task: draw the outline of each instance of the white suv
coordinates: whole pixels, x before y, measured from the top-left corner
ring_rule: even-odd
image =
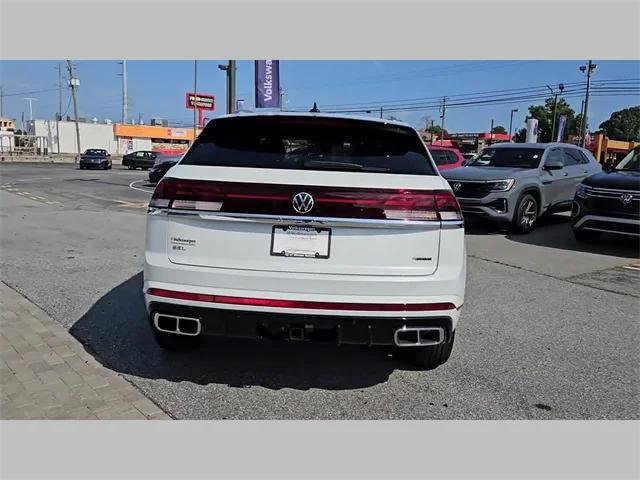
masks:
[[[201,335],[394,346],[399,357],[428,369],[447,362],[453,345],[455,329],[464,300],[466,276],[466,253],[461,210],[447,182],[441,177],[417,132],[405,123],[315,114],[267,113],[231,115],[211,120],[185,155],[157,185],[148,209],[144,277],[145,301],[155,338],[161,347],[176,350],[193,347]]]

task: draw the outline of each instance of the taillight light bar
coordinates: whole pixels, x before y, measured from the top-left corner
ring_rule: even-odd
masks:
[[[383,304],[361,303],[326,302],[255,298],[212,295],[153,288],[149,288],[146,294],[160,297],[219,304],[282,308],[324,310],[367,311],[392,311],[396,312],[437,311],[456,310],[455,304],[450,303],[428,303],[406,304]]]
[[[462,220],[462,214],[457,200],[451,191],[441,190],[372,189],[364,188],[328,187],[222,182],[180,179],[165,176],[156,187],[149,207],[215,212],[223,211],[231,205],[234,213],[256,213],[280,215],[298,215],[292,209],[292,198],[301,191],[309,192],[314,198],[314,209],[308,212],[308,216],[352,218],[369,218],[408,221],[433,221]]]

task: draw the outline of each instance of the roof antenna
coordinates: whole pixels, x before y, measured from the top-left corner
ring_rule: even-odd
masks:
[[[320,111],[318,107],[316,102],[314,102],[312,109],[311,108],[310,112],[315,113],[319,113]]]

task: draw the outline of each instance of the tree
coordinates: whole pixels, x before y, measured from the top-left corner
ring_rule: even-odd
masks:
[[[640,106],[635,106],[612,113],[609,119],[601,123],[599,127],[605,132],[608,138],[616,140],[636,141],[640,141]]]
[[[437,125],[427,127],[425,131],[432,134],[439,135],[442,133],[442,129],[441,126]],[[449,132],[445,129],[444,132],[446,134]]]
[[[531,105],[528,110],[529,114],[527,118],[534,118],[538,120],[538,142],[547,142],[556,141],[552,137],[554,110],[554,96],[546,99],[544,105]],[[558,98],[556,109],[556,126],[555,131],[557,136],[557,131],[559,119],[562,115],[566,115],[567,119],[565,125],[564,136],[579,134],[580,122],[580,115],[576,115],[574,110],[564,99]],[[526,137],[526,129],[521,129],[515,134],[515,142],[524,142]]]
[[[514,142],[517,143],[524,143],[526,140],[526,128],[522,128],[517,131],[514,135]]]
[[[506,134],[508,133],[504,127],[500,125],[494,127],[492,133],[499,134]]]

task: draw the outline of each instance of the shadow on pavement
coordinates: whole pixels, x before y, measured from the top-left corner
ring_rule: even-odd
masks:
[[[96,359],[109,368],[120,373],[151,379],[163,379],[173,382],[187,381],[204,385],[214,383],[237,387],[260,386],[271,389],[289,388],[303,390],[312,388],[337,390],[362,388],[386,382],[393,370],[404,367],[381,349],[356,346],[342,346],[304,343],[296,344],[285,342],[254,341],[205,337],[199,348],[191,352],[182,353],[166,352],[156,345],[147,320],[142,291],[142,271],[116,287],[100,299],[69,330]]]
[[[575,239],[571,228],[569,216],[561,215],[550,215],[541,218],[535,230],[525,235],[507,234],[506,238],[512,241],[525,244],[581,252],[625,258],[635,259],[640,257],[640,244],[639,239],[623,235],[602,234],[593,243],[579,242]]]
[[[506,239],[518,243],[572,251],[589,253],[634,259],[640,257],[640,241],[636,238],[621,235],[603,234],[593,243],[578,242],[572,233],[569,215],[554,214],[541,217],[536,224],[536,228],[530,234],[514,234],[509,232],[508,226],[495,223],[477,218],[465,219],[465,230],[468,235],[504,235]]]

